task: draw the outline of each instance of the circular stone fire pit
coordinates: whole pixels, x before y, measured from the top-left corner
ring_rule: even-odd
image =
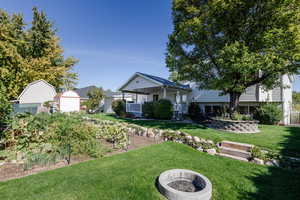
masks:
[[[190,170],[182,169],[175,169],[169,170],[164,172],[160,174],[158,181],[158,189],[167,199],[172,200],[210,200],[212,195],[212,186],[210,181],[204,176],[196,172]]]

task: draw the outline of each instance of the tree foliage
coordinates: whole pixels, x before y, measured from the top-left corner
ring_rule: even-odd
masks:
[[[300,104],[300,92],[293,92],[293,96],[292,94],[293,99],[293,103],[296,104]]]
[[[56,30],[53,28],[53,24],[48,19],[44,12],[40,11],[36,8],[33,8],[33,19],[30,27],[26,26],[22,14],[14,14],[10,15],[6,12],[0,9],[0,74],[1,82],[7,90],[7,95],[9,99],[16,99],[21,92],[25,88],[27,84],[35,80],[44,79],[57,88],[63,88],[66,83],[70,87],[77,79],[77,75],[70,70],[77,61],[71,57],[65,59],[63,56],[63,50],[59,43],[59,39],[56,34]]]
[[[0,83],[0,137],[1,139],[1,134],[3,126],[8,123],[11,117],[12,107],[10,102],[9,102],[7,97],[5,88],[1,85],[1,81]]]
[[[101,102],[104,98],[105,96],[104,92],[102,88],[94,88],[89,91],[88,91],[87,95],[89,99],[88,100],[86,103],[88,111],[89,110],[94,110],[98,108]]]
[[[272,89],[280,84],[279,75],[297,73],[300,68],[300,5],[298,0],[272,0],[268,1],[254,0],[234,0],[229,1],[215,0],[211,1],[203,0],[173,0],[173,16],[174,32],[169,36],[168,49],[166,60],[167,66],[171,72],[176,72],[176,78],[180,80],[185,80],[197,82],[202,89],[222,90],[222,94],[229,94],[231,102],[231,112],[235,111],[238,105],[241,94],[249,87],[258,84],[267,89]]]

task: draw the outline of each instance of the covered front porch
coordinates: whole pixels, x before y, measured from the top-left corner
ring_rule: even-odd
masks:
[[[174,114],[184,114],[188,112],[188,97],[191,89],[187,86],[175,83],[168,80],[153,76],[140,73],[135,73],[119,90],[124,94],[129,93],[133,95],[133,102],[126,102],[126,112],[133,113],[142,116],[142,106],[144,102],[153,102],[157,101],[161,99],[167,99],[171,101],[173,105]]]

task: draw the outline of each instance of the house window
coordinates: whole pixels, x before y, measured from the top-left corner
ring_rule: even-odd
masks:
[[[153,99],[154,103],[156,101],[158,101],[159,97],[159,95],[155,94],[153,95]]]
[[[209,106],[205,106],[205,113],[211,113],[212,111],[212,106],[208,105]]]

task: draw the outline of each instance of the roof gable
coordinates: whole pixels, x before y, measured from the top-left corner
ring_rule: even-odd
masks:
[[[147,74],[138,72],[136,72],[128,81],[119,88],[119,90],[124,90],[124,88],[130,84],[135,78],[139,76],[155,84],[154,86],[163,86],[176,88],[180,89],[184,89],[188,90],[190,89],[189,85],[184,85],[177,83],[171,81],[160,77]]]
[[[30,87],[41,82],[53,89],[53,90],[56,94],[56,91],[54,87],[55,86],[53,86],[46,81],[42,79],[38,80],[37,80],[30,83],[26,86],[22,92],[18,97],[17,99],[20,100],[20,99],[26,92]]]

